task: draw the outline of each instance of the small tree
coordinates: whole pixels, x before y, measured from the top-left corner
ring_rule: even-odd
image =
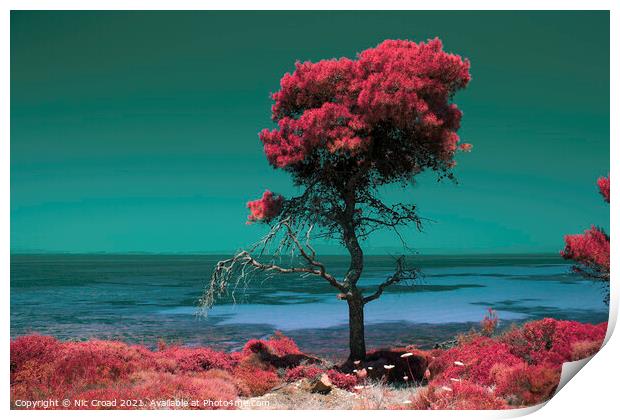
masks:
[[[565,235],[565,249],[561,252],[562,258],[574,261],[576,264],[572,267],[573,271],[595,280],[603,282],[606,290],[605,303],[609,304],[610,258],[610,238],[603,229],[593,225],[590,229],[581,234]],[[605,202],[610,203],[610,178],[609,177],[600,177],[597,182],[601,194]]]
[[[281,81],[281,89],[273,95],[272,119],[279,126],[274,130],[265,129],[259,133],[267,159],[273,167],[288,172],[301,192],[299,196],[288,199],[267,190],[259,200],[248,203],[250,214],[248,223],[263,222],[272,225],[269,233],[255,246],[217,264],[201,302],[204,307],[210,307],[218,297],[247,282],[253,272],[311,275],[324,279],[339,292],[338,297],[349,304],[350,360],[363,360],[366,354],[364,334],[364,305],[380,297],[384,290],[391,285],[416,278],[417,271],[407,267],[403,256],[397,260],[395,272],[368,294],[358,283],[364,269],[364,255],[360,242],[378,229],[391,228],[401,238],[398,228],[411,224],[421,230],[422,222],[413,204],[388,204],[380,198],[379,187],[397,182],[404,188],[421,172],[428,169],[436,172],[439,178],[454,179],[452,171],[456,150],[470,151],[471,145],[459,142],[458,131],[462,113],[452,101],[454,93],[466,87],[470,79],[469,61],[445,52],[438,38],[424,43],[396,40],[388,40],[359,54],[355,60],[346,58],[298,63],[294,72],[285,74]],[[338,240],[350,254],[350,265],[343,278],[332,276],[309,243],[313,231],[320,237]],[[290,264],[282,265],[282,256],[291,253]]]

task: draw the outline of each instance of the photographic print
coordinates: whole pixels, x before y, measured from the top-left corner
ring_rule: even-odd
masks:
[[[564,363],[588,359],[599,351],[607,333],[610,299],[610,11],[12,11],[10,18],[10,408],[17,410],[159,410],[182,409],[303,410],[512,410],[544,404],[556,393]]]

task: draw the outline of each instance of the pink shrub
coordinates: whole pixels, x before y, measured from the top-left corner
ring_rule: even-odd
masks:
[[[343,373],[333,369],[325,371],[317,366],[306,366],[302,365],[287,370],[284,379],[289,382],[294,382],[305,378],[310,379],[314,379],[325,373],[335,387],[351,391],[354,386],[358,384],[358,377],[355,375]]]
[[[281,383],[280,378],[275,371],[258,369],[247,365],[241,365],[234,369],[233,374],[238,387],[244,395],[253,397],[263,395],[268,392]]]
[[[506,402],[502,399],[498,397],[488,388],[469,382],[464,381],[462,382],[454,383],[449,386],[440,386],[432,384],[418,392],[412,401],[412,408],[420,410],[497,410],[507,408]]]
[[[54,379],[58,381],[60,385],[81,382],[89,384],[106,383],[124,378],[130,373],[153,366],[152,353],[143,347],[139,346],[130,346],[121,342],[92,340],[87,342],[65,342],[60,350],[56,355]]]
[[[294,382],[306,378],[313,379],[321,375],[324,371],[320,368],[316,366],[311,366],[301,365],[287,370],[284,377],[285,381],[290,382]]]
[[[161,351],[155,353],[156,362],[158,367],[162,370],[169,371],[194,372],[212,369],[223,369],[228,370],[232,369],[235,363],[232,357],[226,353],[218,352],[208,348],[169,347]]]
[[[145,372],[141,377],[139,382],[131,391],[132,395],[137,395],[144,399],[154,400],[177,399],[208,401],[233,401],[237,398],[236,389],[233,383],[217,378],[211,378],[200,375],[176,375],[168,373]],[[204,406],[198,408],[235,408],[229,404],[225,406],[214,406],[216,407]]]
[[[242,353],[246,355],[253,353],[258,353],[262,351],[267,351],[267,352],[280,357],[293,354],[302,354],[302,353],[294,341],[288,337],[285,336],[279,332],[277,332],[267,340],[252,339],[247,342],[244,347]]]
[[[19,363],[21,367],[12,374],[12,394],[16,397],[21,396],[32,395],[61,397],[73,394],[86,387],[101,386],[106,386],[125,379],[132,373],[152,366],[151,352],[140,346],[129,346],[121,342],[93,340],[88,342],[73,342],[61,343],[36,337],[32,339],[20,340],[16,349],[26,343],[33,342],[33,349],[38,348],[40,352],[27,361],[23,357],[27,352],[20,352],[15,355],[21,357]],[[49,345],[40,347],[41,342]]]
[[[328,376],[333,385],[337,387],[345,390],[352,391],[354,386],[358,384],[358,378],[353,375],[343,373],[332,369],[327,371]]]
[[[86,342],[60,342],[52,338],[34,335],[19,338],[11,343],[11,400],[21,399],[65,398],[89,392],[103,394],[125,395],[131,399],[131,393],[137,390],[152,390],[155,386],[153,380],[142,383],[141,388],[135,388],[132,384],[136,376],[161,375],[157,378],[171,378],[158,371],[196,374],[211,368],[232,369],[235,361],[228,355],[205,348],[194,349],[190,348],[170,347],[158,352],[153,352],[142,346],[128,345],[122,342],[94,340]],[[207,383],[193,377],[188,383],[193,386],[198,394],[208,389]],[[234,388],[232,381],[219,380],[219,382],[230,382],[230,386]]]
[[[608,176],[606,177],[599,177],[597,181],[597,184],[599,188],[599,190],[604,199],[607,203],[610,203],[610,177]]]
[[[565,238],[566,247],[561,253],[563,258],[575,261],[590,270],[594,270],[609,273],[610,267],[610,238],[605,232],[596,226],[592,226],[589,230],[587,230],[582,234],[566,235]]]
[[[585,324],[573,321],[557,321],[555,333],[553,339],[553,344],[545,361],[552,363],[563,363],[567,361],[573,361],[573,347],[575,343],[586,341],[597,341],[602,342],[606,334],[607,328],[607,323],[602,323],[597,325]]]
[[[573,342],[571,346],[571,360],[575,361],[587,358],[592,356],[598,352],[602,346],[603,342],[602,340],[595,340],[597,341],[589,340]]]
[[[31,361],[41,363],[46,363],[51,362],[56,357],[57,351],[61,346],[61,343],[53,337],[34,334],[32,335],[23,336],[11,341],[10,346],[10,362],[11,374],[19,370],[27,362]]]
[[[574,343],[582,341],[600,341],[604,338],[607,327],[607,323],[595,325],[587,324],[571,321],[562,321],[549,318],[527,323],[520,328],[512,330],[501,337],[501,341],[509,346],[511,353],[525,361],[532,364],[549,363],[557,365],[573,360],[572,347]]]
[[[452,379],[457,379],[466,380],[477,384],[490,386],[493,382],[490,373],[493,366],[499,363],[509,366],[518,364],[522,361],[510,352],[509,346],[503,343],[498,342],[490,338],[481,336],[473,338],[468,342],[447,350],[437,357],[433,359],[429,366],[429,370],[434,381],[445,383],[450,383]]]
[[[559,367],[547,365],[529,365],[525,362],[515,366],[496,365],[493,369],[491,373],[496,384],[495,393],[502,397],[512,405],[519,405],[528,406],[538,404],[547,400],[552,397],[559,383],[561,371]]]
[[[51,396],[59,398],[63,397],[65,393],[56,391],[52,382],[52,378],[54,377],[55,369],[52,363],[40,363],[35,360],[30,360],[21,364],[20,368],[11,373],[11,402],[17,399],[26,400],[42,400]]]

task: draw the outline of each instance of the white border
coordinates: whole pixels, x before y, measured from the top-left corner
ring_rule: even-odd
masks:
[[[482,0],[388,1],[348,0],[341,1],[327,0],[299,1],[268,0],[259,2],[244,1],[228,2],[214,2],[190,0],[153,0],[149,1],[125,0],[90,0],[86,1],[68,0],[46,1],[24,0],[3,1],[0,30],[0,56],[2,60],[0,91],[1,110],[2,150],[0,154],[1,190],[3,201],[0,224],[2,236],[0,262],[4,291],[2,295],[3,311],[5,319],[1,326],[5,342],[1,349],[4,362],[0,362],[3,379],[4,410],[9,411],[9,416],[35,418],[82,418],[85,412],[26,412],[9,410],[9,319],[10,231],[9,207],[10,193],[10,80],[9,76],[10,26],[10,10],[72,10],[174,10],[178,9],[193,10],[256,10],[260,9],[317,10],[328,9],[351,10],[371,10],[380,7],[385,10],[567,10],[611,10],[611,115],[617,117],[611,119],[611,135],[610,156],[619,158],[617,141],[619,130],[618,117],[620,92],[618,87],[620,40],[620,2],[609,0],[578,1],[574,0],[504,0],[498,1]],[[530,414],[532,419],[555,418],[569,419],[598,418],[610,418],[612,413],[617,412],[616,389],[620,368],[615,354],[620,354],[618,339],[608,335],[609,342],[579,375],[579,379],[571,381],[543,409]],[[525,414],[534,410],[495,412],[431,412],[407,411],[355,412],[355,416],[361,419],[380,417],[453,418],[464,418],[471,419],[512,417]],[[114,417],[124,418],[133,417],[164,418],[172,415],[176,417],[215,416],[215,412],[131,412],[113,412]],[[248,411],[244,412],[218,412],[217,417],[238,418],[249,416],[261,418],[284,418],[292,415],[304,417],[312,415],[308,412],[273,412]],[[618,288],[611,284],[610,333],[616,323],[618,309]],[[348,415],[337,411],[321,411],[319,416],[333,418]],[[612,245],[612,268],[618,263],[618,243],[614,241]],[[617,216],[612,203],[610,230],[615,232]],[[619,177],[617,166],[612,166],[611,170],[613,182]],[[107,412],[94,412],[92,416],[108,416]]]

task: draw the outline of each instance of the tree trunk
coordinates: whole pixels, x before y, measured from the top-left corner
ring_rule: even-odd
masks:
[[[347,272],[344,283],[347,290],[347,300],[349,308],[349,343],[350,351],[349,360],[365,360],[366,352],[364,330],[364,304],[362,294],[356,285],[363,271],[363,253],[356,236],[354,229],[345,229],[344,241],[351,257],[349,270]]]
[[[349,331],[350,335],[349,342],[350,352],[349,359],[350,361],[365,360],[366,352],[364,330],[364,305],[361,294],[356,288],[349,296],[347,300],[349,308]]]
[[[343,198],[346,204],[344,220],[342,224],[343,232],[343,241],[350,255],[350,265],[344,280],[344,285],[347,291],[346,296],[349,308],[349,344],[350,350],[349,361],[365,360],[366,354],[364,331],[364,306],[363,297],[356,285],[362,273],[364,265],[363,256],[363,251],[359,243],[353,221],[355,210],[355,195],[353,189],[348,189],[346,194]]]

